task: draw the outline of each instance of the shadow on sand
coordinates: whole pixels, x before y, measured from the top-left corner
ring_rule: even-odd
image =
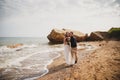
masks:
[[[72,67],[72,65],[66,65],[66,63],[63,63],[63,64],[53,67],[49,68],[49,70],[48,74],[51,74],[62,70],[68,68]]]

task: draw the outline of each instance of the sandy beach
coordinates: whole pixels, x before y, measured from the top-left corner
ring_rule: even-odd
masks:
[[[0,80],[120,80],[120,0],[0,0]],[[77,52],[78,58],[76,58],[76,46],[77,46]],[[67,65],[75,63],[77,64],[71,65]]]
[[[49,73],[38,79],[36,80],[120,80],[120,41],[99,41],[97,42],[84,42],[78,43],[78,45],[85,44],[89,44],[93,46],[97,46],[97,49],[88,51],[80,50],[78,50],[78,57],[79,59],[78,63],[72,66],[69,66],[65,64],[64,55],[62,50],[61,55],[59,58],[55,59],[53,63],[48,66],[49,72]]]

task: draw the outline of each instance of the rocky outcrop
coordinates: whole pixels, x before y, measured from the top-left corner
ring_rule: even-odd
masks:
[[[23,44],[16,44],[12,45],[8,45],[7,48],[17,48],[23,46]]]
[[[88,39],[90,41],[99,41],[104,40],[108,38],[108,32],[103,32],[98,31],[94,32],[91,32],[91,33]]]
[[[48,38],[50,42],[55,43],[62,43],[63,41],[64,36],[65,32],[64,30],[54,29],[53,29],[49,35],[46,37]]]
[[[87,36],[79,31],[72,30],[68,29],[61,29],[63,30],[57,29],[53,29],[49,35],[46,37],[48,38],[50,42],[55,43],[63,43],[64,36],[66,32],[71,32],[72,31],[73,32],[75,37],[76,37],[77,42],[83,41],[86,40]]]

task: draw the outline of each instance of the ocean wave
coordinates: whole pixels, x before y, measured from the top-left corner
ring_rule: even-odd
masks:
[[[22,57],[16,58],[14,55],[13,59],[8,60],[4,63],[0,65],[1,68],[6,68],[6,69],[3,73],[5,74],[9,72],[16,72],[16,71],[20,74],[16,76],[20,76],[24,74],[26,75],[23,76],[19,78],[22,78],[22,80],[33,80],[38,78],[41,77],[49,72],[49,70],[47,68],[48,65],[52,63],[54,59],[58,58],[60,55],[60,53],[56,51],[60,51],[58,49],[54,49],[50,50],[51,49],[48,49],[39,51],[29,54],[25,55]],[[33,69],[33,74],[31,74],[31,72]],[[16,68],[16,70],[14,70],[12,69]],[[26,70],[28,72],[23,72]],[[52,57],[50,56],[51,54],[52,56]],[[16,78],[20,79],[17,77],[16,77]],[[34,75],[35,74],[37,75]]]
[[[9,52],[19,51],[25,48],[34,48],[39,47],[37,45],[33,44],[29,45],[24,45],[16,47],[3,46],[0,47],[0,53]]]

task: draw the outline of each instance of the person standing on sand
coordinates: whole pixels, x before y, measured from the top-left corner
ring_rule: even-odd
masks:
[[[71,46],[70,37],[70,33],[68,32],[66,32],[64,39],[64,54],[66,62],[68,65],[73,65],[75,61],[73,61],[71,53]]]
[[[73,32],[70,32],[70,36],[71,48],[71,54],[74,59],[75,59],[75,63],[77,63],[78,59],[77,54],[77,43],[76,39],[73,35]]]

